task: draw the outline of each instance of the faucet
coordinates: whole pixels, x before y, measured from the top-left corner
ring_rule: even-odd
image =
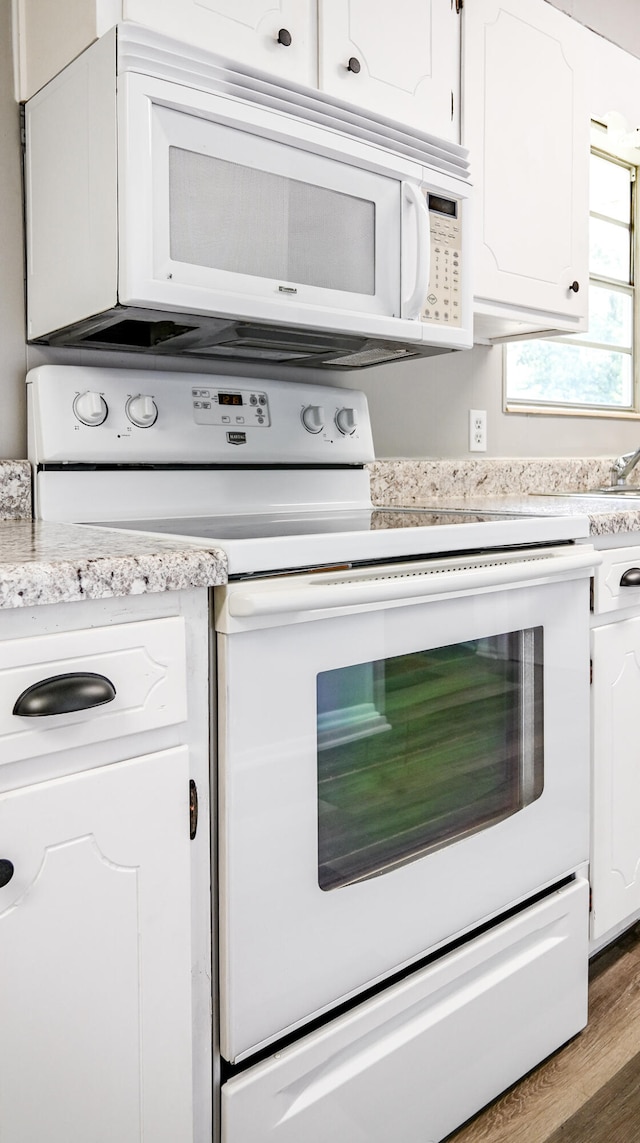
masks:
[[[626,486],[626,479],[631,472],[640,460],[640,447],[635,452],[631,452],[622,455],[615,460],[612,467],[612,479],[617,486]]]

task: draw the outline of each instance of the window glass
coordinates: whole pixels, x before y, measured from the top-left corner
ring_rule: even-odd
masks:
[[[317,677],[318,773],[318,881],[323,891],[375,875],[490,826],[515,813],[541,795],[543,782],[543,702],[542,628],[534,628],[323,672]]]
[[[590,274],[597,276],[628,282],[630,278],[630,243],[629,228],[597,218],[591,218],[589,230],[589,242]]]
[[[633,298],[630,293],[602,286],[591,284],[589,294],[589,317],[588,337],[591,341],[632,349]],[[575,334],[572,340],[583,340],[585,335]]]
[[[628,407],[632,401],[632,355],[608,351],[604,349],[558,341],[532,340],[509,345],[509,398],[515,400],[520,399],[524,402],[556,403],[563,406]]]
[[[631,196],[631,170],[599,155],[593,154],[590,163],[590,211],[626,223],[629,219]]]

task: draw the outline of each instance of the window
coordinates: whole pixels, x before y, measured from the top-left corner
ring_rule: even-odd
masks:
[[[506,399],[510,409],[517,409],[518,405],[549,410],[628,412],[638,412],[634,360],[634,342],[636,299],[634,287],[634,223],[636,166],[593,148],[590,163],[589,277],[589,331],[561,337],[512,343],[505,350]]]

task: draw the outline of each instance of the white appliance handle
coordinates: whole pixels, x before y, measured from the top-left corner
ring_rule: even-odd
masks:
[[[416,277],[414,288],[411,294],[402,304],[402,317],[413,321],[419,318],[428,291],[430,275],[430,248],[431,234],[429,213],[424,195],[412,182],[404,181],[402,185],[403,200],[415,209],[417,226]]]
[[[388,604],[407,599],[423,601],[449,593],[474,593],[483,590],[531,582],[550,581],[590,570],[603,559],[590,548],[567,555],[525,558],[521,561],[498,563],[449,571],[427,571],[404,574],[399,571],[396,579],[387,572],[376,579],[375,569],[367,579],[339,580],[327,583],[310,580],[302,585],[277,587],[263,590],[241,589],[230,591],[227,601],[228,612],[233,617],[244,618],[351,607],[369,604]]]

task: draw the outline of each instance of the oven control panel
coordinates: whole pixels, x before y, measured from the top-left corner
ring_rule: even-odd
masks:
[[[227,427],[240,427],[248,425],[257,428],[270,426],[270,421],[268,396],[266,392],[236,388],[220,388],[209,385],[205,387],[195,387],[191,389],[194,419],[197,424]]]
[[[341,387],[265,379],[256,380],[207,374],[57,365],[43,365],[31,371],[27,377],[29,458],[33,463],[148,464],[276,465],[361,465],[375,458],[366,396],[361,392]]]

